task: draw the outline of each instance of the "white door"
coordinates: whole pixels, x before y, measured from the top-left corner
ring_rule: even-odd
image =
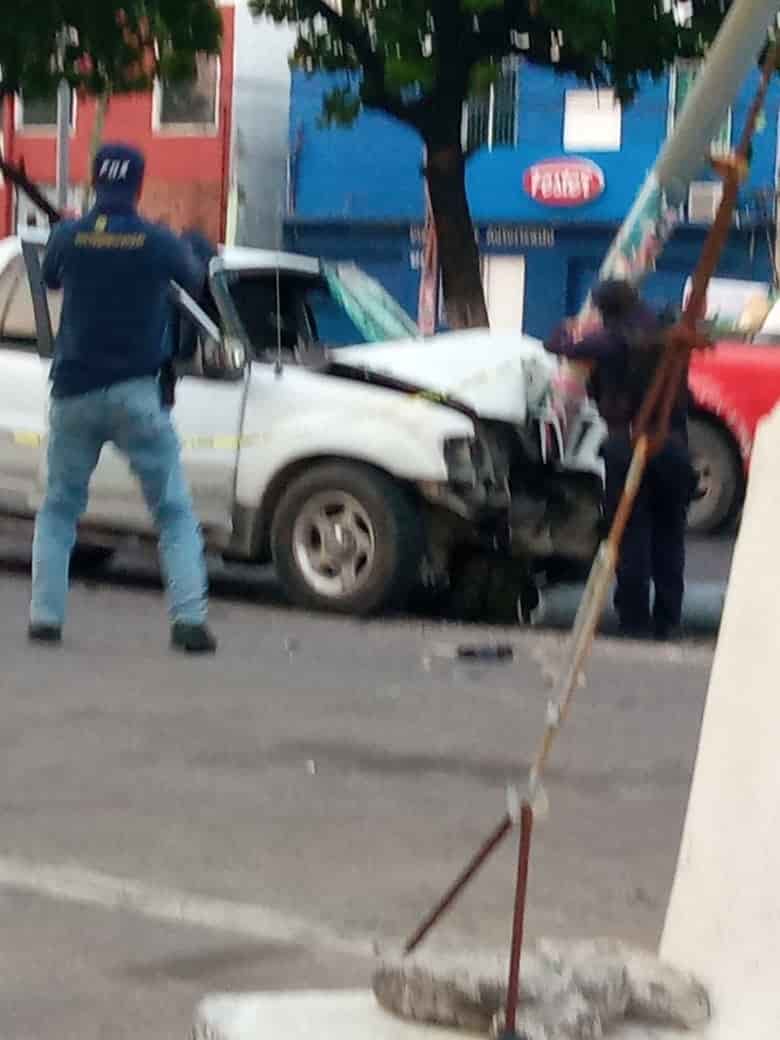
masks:
[[[522,331],[524,310],[525,278],[525,259],[521,256],[484,255],[482,259],[483,281],[491,329],[495,331]]]
[[[4,265],[0,256],[0,508],[7,512],[28,513],[34,509],[36,480],[43,449],[48,393],[49,362],[42,359],[37,352],[35,319],[26,267],[14,244],[9,243]],[[54,300],[53,318],[59,319],[59,300]]]
[[[245,381],[216,381],[188,375],[177,382],[173,420],[182,441],[182,455],[198,517],[207,531],[229,534],[232,529],[235,475],[239,448],[239,430],[245,386]],[[140,487],[123,456],[110,444],[104,448],[90,488],[88,519],[99,524],[128,530],[147,531],[153,527]]]

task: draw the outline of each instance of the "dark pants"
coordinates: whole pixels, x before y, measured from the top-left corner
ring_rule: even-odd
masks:
[[[618,567],[618,584],[615,604],[622,628],[634,634],[650,633],[651,625],[656,636],[663,637],[680,624],[684,589],[685,537],[687,514],[694,483],[689,450],[682,435],[674,434],[667,439],[662,450],[649,462],[623,542]],[[606,500],[607,518],[611,522],[621,496],[632,457],[632,448],[628,435],[611,433],[603,449],[606,471]],[[650,602],[650,582],[654,585],[652,616]]]

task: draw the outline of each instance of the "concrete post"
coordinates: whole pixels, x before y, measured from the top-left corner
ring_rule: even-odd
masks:
[[[685,202],[688,189],[705,164],[711,143],[737,93],[762,49],[768,30],[780,11],[780,0],[736,0],[724,21],[691,90],[676,124],[605,259],[599,277],[623,277],[637,284],[649,272],[676,225],[680,206]]]
[[[776,1040],[780,1029],[780,988],[777,983],[777,965],[780,960],[780,821],[777,791],[780,708],[777,671],[777,637],[780,630],[780,562],[776,534],[780,517],[780,482],[776,471],[780,444],[780,407],[759,425],[748,491],[708,693],[686,821],[661,947],[662,958],[694,972],[710,991],[715,1017],[705,1036],[709,1040]]]

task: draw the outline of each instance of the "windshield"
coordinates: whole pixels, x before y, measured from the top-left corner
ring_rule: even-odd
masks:
[[[345,263],[341,264],[322,264],[323,275],[334,301],[341,307],[355,327],[360,330],[365,342],[384,342],[401,339],[420,338],[419,328],[389,293],[374,279],[368,276],[355,265]]]
[[[232,276],[228,283],[228,290],[252,355],[260,360],[279,351],[295,354],[316,345],[334,348],[420,337],[417,326],[380,284],[350,264],[323,265],[320,275],[286,272],[251,271]]]

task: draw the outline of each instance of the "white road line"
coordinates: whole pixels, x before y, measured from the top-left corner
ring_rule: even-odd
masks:
[[[76,864],[58,865],[32,862],[12,857],[0,856],[0,888],[19,890],[60,901],[78,903],[111,910],[135,913],[154,920],[238,934],[261,940],[293,944],[361,957],[374,956],[374,943],[368,938],[342,935],[324,925],[277,911],[261,905],[215,899],[104,874]]]

